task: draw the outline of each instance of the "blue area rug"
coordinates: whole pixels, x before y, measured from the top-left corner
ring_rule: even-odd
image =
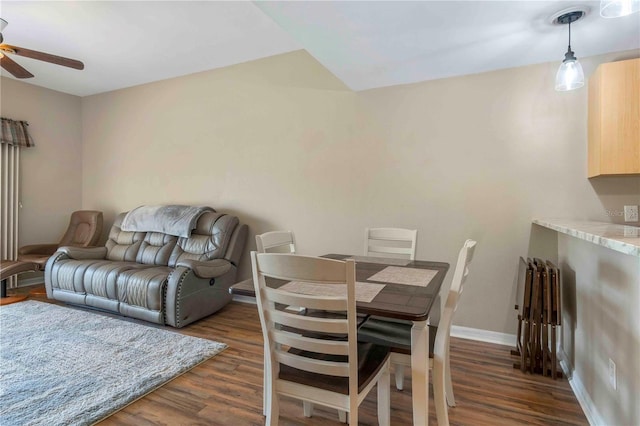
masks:
[[[225,349],[225,344],[139,324],[94,313],[46,303],[30,300],[0,307],[0,425],[91,425]]]

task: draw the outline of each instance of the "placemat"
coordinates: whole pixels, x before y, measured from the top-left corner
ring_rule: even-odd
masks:
[[[323,284],[303,282],[292,281],[279,288],[290,292],[318,296],[344,296],[346,292],[346,286],[339,284]],[[385,286],[384,284],[369,283],[363,282],[356,282],[356,286],[355,293],[356,301],[370,303]]]
[[[367,280],[397,284],[402,284],[426,287],[429,283],[436,275],[438,271],[436,270],[425,269],[407,268],[390,266],[368,278]]]

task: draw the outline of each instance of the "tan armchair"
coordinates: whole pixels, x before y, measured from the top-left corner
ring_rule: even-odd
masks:
[[[32,262],[38,265],[38,270],[44,270],[47,261],[52,254],[60,247],[64,246],[87,247],[94,246],[100,237],[103,224],[103,213],[99,211],[88,210],[74,211],[71,216],[69,225],[64,235],[59,243],[53,243],[29,245],[21,247],[18,251],[18,260],[25,262]]]

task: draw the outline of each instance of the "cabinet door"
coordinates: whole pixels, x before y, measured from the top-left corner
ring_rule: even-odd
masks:
[[[640,174],[640,59],[624,61],[602,64],[593,76],[589,86],[589,176],[625,174]]]

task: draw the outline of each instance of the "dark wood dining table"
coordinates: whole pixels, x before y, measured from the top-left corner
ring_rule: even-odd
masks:
[[[368,258],[358,256],[338,254],[329,254],[322,257],[340,260],[354,258],[356,262],[356,281],[385,284],[383,289],[370,302],[356,301],[357,313],[413,321],[411,335],[411,357],[413,425],[428,425],[429,391],[429,320],[435,306],[439,306],[439,296],[444,279],[449,268],[449,263],[417,260],[403,262],[398,259]],[[369,278],[390,266],[414,269],[427,269],[436,273],[426,286],[374,281]],[[255,297],[255,291],[252,278],[231,286],[230,292],[235,295]],[[273,283],[277,287],[285,283]]]

